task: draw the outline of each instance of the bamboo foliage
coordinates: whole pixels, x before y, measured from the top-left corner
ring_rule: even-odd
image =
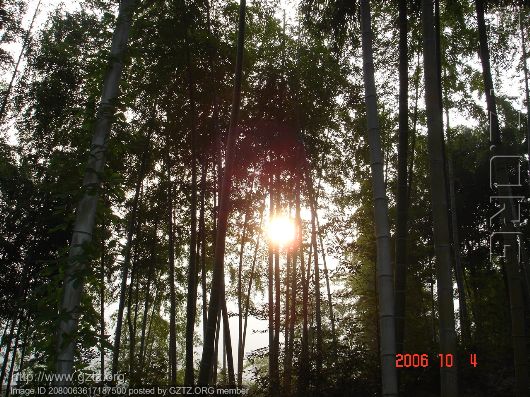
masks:
[[[518,198],[528,193],[527,173],[500,163],[498,156],[527,152],[521,120],[517,120],[516,75],[525,76],[528,38],[524,9],[488,1],[356,2],[300,1],[294,15],[271,3],[183,2],[125,0],[119,3],[83,0],[79,9],[62,8],[51,11],[33,32],[24,2],[5,0],[1,8],[0,70],[9,72],[3,80],[4,120],[0,133],[0,333],[0,383],[31,389],[36,382],[17,379],[18,374],[57,373],[64,375],[82,373],[123,376],[130,387],[154,384],[248,388],[248,394],[276,396],[383,395],[441,395],[527,395],[527,332],[528,292],[527,251],[516,256],[519,241],[511,235],[489,248],[506,248],[505,257],[488,258],[487,242],[491,232],[527,235],[524,207],[517,221]],[[494,218],[490,212],[499,205],[492,195],[515,196]],[[439,377],[435,353],[453,354],[453,365],[442,365]],[[484,103],[490,116],[490,143],[485,128]],[[430,370],[397,368],[424,366],[423,352],[427,352]],[[294,240],[289,227],[275,229],[294,216]],[[85,170],[85,149],[92,141],[91,156]],[[455,317],[454,294],[458,294],[459,317]],[[522,50],[523,62],[509,65]],[[101,386],[124,386],[119,382],[101,382]],[[23,52],[8,47],[19,42]],[[75,188],[85,175],[83,190]],[[503,383],[490,374],[503,374]],[[485,99],[471,93],[484,91]]]

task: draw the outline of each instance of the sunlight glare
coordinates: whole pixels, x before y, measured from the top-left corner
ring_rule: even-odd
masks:
[[[288,217],[284,215],[277,215],[272,218],[269,223],[267,227],[267,234],[270,242],[277,246],[287,246],[293,242],[295,238],[295,226],[293,220]]]

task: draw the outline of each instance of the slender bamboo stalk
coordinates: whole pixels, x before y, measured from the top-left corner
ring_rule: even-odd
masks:
[[[328,302],[328,306],[331,325],[332,336],[335,352],[337,347],[336,329],[332,298],[330,283],[329,273],[326,259],[325,248],[323,240],[322,233],[320,227],[318,214],[317,212],[315,216],[316,222],[317,232],[319,239],[325,278],[326,284]]]
[[[226,298],[223,296],[222,309],[223,323],[223,327],[224,345],[226,349],[226,353],[228,372],[228,385],[233,388],[236,384],[232,347],[229,320],[226,304]]]
[[[308,285],[307,280],[309,275],[306,275],[306,268],[304,260],[303,247],[303,236],[301,216],[300,193],[300,178],[297,176],[296,187],[296,194],[295,199],[296,211],[295,215],[297,228],[297,236],[299,251],[301,273],[302,291],[302,316],[303,320],[300,361],[298,379],[298,395],[302,397],[306,395],[308,387],[309,359],[308,342]]]
[[[284,384],[286,378],[285,374],[287,365],[287,360],[288,358],[287,351],[289,344],[290,313],[290,292],[291,270],[291,261],[292,263],[291,253],[287,250],[286,257],[285,285],[285,295],[284,334],[284,361],[283,365],[284,371]]]
[[[419,86],[420,78],[420,52],[418,52],[417,57],[416,72],[415,70],[414,79],[415,92],[414,101],[414,108],[412,118],[412,128],[410,132],[410,160],[408,166],[408,182],[407,199],[408,203],[412,203],[411,199],[413,191],[414,162],[416,150],[416,135],[417,131],[418,111]]]
[[[207,327],[199,373],[199,385],[206,385],[210,379],[214,349],[214,344],[217,316],[221,303],[224,273],[224,266],[225,244],[230,203],[230,195],[236,142],[238,133],[237,128],[241,98],[242,66],[245,29],[245,20],[246,0],[240,0],[237,50],[235,72],[233,102],[226,148],[226,160],[220,194],[220,206],[215,248],[215,262],[212,281]]]
[[[275,360],[274,337],[274,297],[273,293],[274,287],[273,271],[274,261],[274,255],[272,246],[269,242],[268,251],[268,323],[269,345],[269,361],[268,365],[269,377],[269,396],[274,397],[276,391],[274,385]],[[273,176],[272,173],[269,177],[269,222],[272,221],[274,209],[273,188]]]
[[[313,191],[312,192],[313,187],[311,182],[310,173],[308,172],[310,184],[309,189],[310,194],[311,218],[311,245],[313,250],[314,268],[315,307],[316,333],[316,367],[315,384],[316,392],[319,393],[322,373],[322,354],[323,344],[322,331],[321,308],[320,285],[320,271],[318,257],[317,237],[316,218],[317,211],[315,199]]]
[[[407,21],[407,0],[399,0],[399,80],[400,84],[399,91],[399,131],[398,154],[397,209],[396,234],[396,241],[395,245],[396,253],[395,290],[396,307],[395,311],[396,319],[396,352],[400,353],[403,352],[404,329],[405,319],[405,299],[407,267],[408,202],[407,187],[407,183],[408,177],[407,173],[408,151],[408,90],[409,86],[408,71],[408,53],[407,34],[408,30]]]
[[[11,93],[12,89],[18,70],[20,63],[25,52],[30,39],[31,34],[33,26],[41,4],[41,0],[39,0],[36,7],[29,27],[24,38],[22,46],[10,80],[10,82],[4,96],[2,103],[0,107],[0,123],[1,123],[6,113],[8,100]]]
[[[273,246],[274,256],[274,337],[273,344],[274,354],[272,378],[271,381],[275,396],[280,395],[280,373],[279,366],[280,344],[281,307],[281,291],[280,268],[280,259],[279,246]],[[276,172],[273,184],[274,194],[274,212],[275,216],[279,216],[281,211],[280,206],[280,181],[279,174]]]
[[[146,333],[147,323],[151,293],[151,286],[153,277],[155,272],[156,262],[156,250],[155,252],[157,238],[156,240],[158,224],[158,219],[155,220],[153,235],[151,242],[150,262],[148,272],[148,277],[145,286],[145,290],[144,307],[142,316],[141,333],[140,343],[139,362],[139,369],[143,377],[145,360],[144,362],[146,339]]]
[[[169,151],[167,154],[167,169],[168,191],[168,200],[167,207],[168,215],[167,219],[168,225],[169,263],[170,314],[169,356],[170,370],[170,380],[171,384],[175,385],[177,380],[176,341],[176,302],[175,279],[174,237],[173,226],[173,190],[171,176],[171,169],[169,157]]]
[[[26,317],[23,327],[19,321],[19,328],[17,331],[15,342],[13,349],[13,353],[12,354],[10,367],[7,380],[5,397],[7,397],[10,395],[11,387],[11,383],[14,370],[19,343],[20,337],[25,331],[28,327],[29,319],[30,318]]]
[[[221,319],[220,321],[221,312],[219,312],[218,315],[217,327],[216,332],[215,339],[214,354],[215,360],[214,358],[213,363],[212,384],[216,385],[217,383],[218,356],[219,348],[218,350],[219,344],[219,339],[220,329]]]
[[[146,366],[149,367],[151,362],[151,355],[153,347],[154,340],[151,342],[152,325],[155,314],[159,315],[162,298],[161,288],[156,283],[156,289],[154,301],[153,305],[149,319],[149,323],[147,332],[146,341],[147,348],[144,351],[144,356],[142,362],[146,363]]]
[[[525,86],[526,112],[527,124],[526,122],[527,131],[526,135],[527,145],[527,149],[530,160],[530,101],[529,79],[529,75],[527,63],[527,56],[526,47],[525,32],[523,24],[523,15],[524,9],[521,9],[519,15],[519,24],[521,36],[522,56],[522,61],[524,74]],[[530,161],[528,163],[528,182],[530,186]]]
[[[451,270],[451,256],[449,218],[446,184],[447,179],[445,171],[444,140],[440,83],[440,69],[438,63],[439,58],[435,27],[435,23],[432,0],[422,0],[423,39],[425,94],[428,134],[428,145],[430,168],[431,203],[432,209],[437,276],[440,336],[440,350],[446,354],[456,354],[456,338],[453,299],[453,286]],[[449,367],[445,366],[440,368],[441,383],[441,397],[454,397],[458,396],[457,366]]]
[[[137,0],[122,0],[120,5],[110,52],[109,65],[104,81],[99,109],[97,114],[90,152],[83,183],[83,196],[78,205],[65,275],[61,312],[68,314],[67,318],[61,321],[57,330],[58,340],[57,346],[56,373],[68,375],[72,373],[74,356],[75,336],[79,315],[78,311],[83,287],[83,280],[77,276],[86,268],[85,248],[91,241],[95,222],[98,193],[105,161],[105,153],[107,145],[107,137],[109,133],[119,96],[119,85],[124,63],[124,57],[127,46],[133,13],[136,7]],[[68,386],[71,382],[67,376],[56,382],[56,386]]]
[[[502,160],[494,162],[493,176],[499,185],[497,189],[499,196],[509,197],[501,228],[506,255],[502,260],[506,274],[510,306],[512,341],[514,356],[515,378],[515,389],[517,397],[522,397],[528,395],[528,370],[527,341],[525,327],[525,313],[522,292],[517,251],[519,244],[515,236],[517,232],[513,220],[517,219],[515,211],[513,196],[508,176],[507,166]],[[501,132],[497,116],[496,102],[491,73],[490,59],[485,18],[484,0],[475,0],[479,37],[479,54],[482,66],[482,71],[484,83],[484,89],[490,125],[490,149],[495,156],[502,156],[507,154],[507,149],[501,140]]]
[[[297,286],[297,264],[298,250],[294,248],[291,254],[292,258],[291,275],[291,286],[290,290],[291,294],[289,321],[289,329],[285,331],[289,333],[288,343],[286,346],[286,353],[284,383],[285,395],[290,396],[291,395],[292,379],[293,358],[295,330],[296,316],[296,308],[297,302],[296,298],[298,289]],[[298,236],[295,236],[295,247],[298,243]]]
[[[136,230],[138,206],[140,201],[140,193],[145,175],[147,160],[148,160],[149,144],[151,139],[152,129],[149,129],[146,148],[142,154],[137,178],[136,182],[134,195],[128,222],[126,236],[126,241],[123,252],[124,260],[123,259],[118,309],[114,341],[112,368],[112,374],[115,375],[118,369],[118,363],[121,344],[121,335],[127,287],[127,281],[131,256],[131,250],[133,242],[134,232]]]
[[[6,351],[4,353],[3,361],[2,366],[0,372],[0,385],[3,385],[4,379],[5,379],[6,371],[9,359],[9,355],[11,351],[12,346],[11,345],[15,327],[17,323],[20,323],[20,319],[18,317],[18,313],[17,316],[12,320],[10,330],[8,335],[6,339],[7,339]]]
[[[201,260],[200,264],[201,274],[202,310],[203,336],[204,337],[206,333],[207,313],[207,285],[206,252],[206,237],[205,214],[206,183],[207,171],[207,160],[205,154],[203,154],[203,159],[201,173],[201,190],[200,205],[199,228],[200,235],[199,238],[201,242],[201,249],[200,254]]]
[[[10,323],[10,319],[7,319],[5,323],[4,328],[1,339],[0,340],[0,348],[2,348],[5,343],[6,335],[7,335],[7,331],[9,327]]]
[[[100,271],[99,289],[100,288],[100,328],[100,373],[101,379],[105,379],[105,350],[104,345],[106,325],[105,322],[105,259],[106,248],[104,236],[102,234],[101,243]],[[106,230],[104,224],[103,225],[102,229],[103,233]]]
[[[242,342],[241,355],[243,358],[244,356],[246,339],[247,331],[248,318],[250,306],[250,295],[251,293],[257,259],[257,255],[259,250],[261,238],[261,233],[258,232],[258,235],[253,257],[253,259],[250,271],[248,288],[246,296],[245,306],[244,321]],[[263,220],[264,205],[262,207],[260,213],[260,221],[258,230],[261,231]],[[241,380],[242,378],[242,373],[241,374]],[[242,372],[242,367],[240,371]],[[241,384],[238,385],[241,386]]]
[[[242,298],[242,273],[243,263],[244,249],[246,238],[249,213],[250,209],[249,207],[245,213],[244,218],[243,227],[241,235],[241,240],[239,256],[238,273],[238,353],[238,360],[237,383],[240,387],[242,382],[243,358],[242,342],[243,334],[243,321]],[[250,197],[247,197],[247,204],[250,208],[250,202],[251,194]]]
[[[381,369],[382,391],[382,396],[397,396],[397,375],[395,365],[395,359],[396,347],[395,342],[394,293],[392,267],[390,249],[390,229],[388,219],[388,207],[384,183],[383,166],[383,160],[378,121],[377,102],[374,73],[370,4],[369,0],[361,0],[360,4],[362,35],[363,70],[367,118],[368,138],[370,149],[370,158],[371,166],[377,252],[377,287],[378,295]]]
[[[188,277],[187,311],[186,320],[186,349],[185,360],[186,360],[184,384],[191,387],[194,383],[193,350],[193,341],[197,299],[197,273],[196,266],[197,254],[196,250],[197,246],[197,159],[196,105],[195,94],[195,85],[193,73],[190,49],[190,35],[191,23],[189,20],[188,10],[184,9],[183,11],[185,22],[185,51],[187,68],[188,92],[190,105],[191,125],[190,133],[191,149],[191,176],[190,233]],[[184,2],[182,2],[184,8]]]

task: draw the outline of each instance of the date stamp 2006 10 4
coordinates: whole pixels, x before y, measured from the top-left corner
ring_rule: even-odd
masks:
[[[396,360],[395,364],[396,368],[425,368],[430,365],[429,354],[411,354],[407,353],[405,354],[396,354]],[[454,363],[454,358],[453,354],[438,354],[438,359],[439,367],[442,368],[446,367],[447,368],[453,367]],[[474,367],[477,367],[477,356],[475,353],[471,353],[469,359],[469,364]]]

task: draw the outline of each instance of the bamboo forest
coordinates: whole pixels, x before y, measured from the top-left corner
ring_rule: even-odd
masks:
[[[0,396],[100,396],[241,395],[261,397],[530,397],[530,75],[530,0],[0,0]]]

